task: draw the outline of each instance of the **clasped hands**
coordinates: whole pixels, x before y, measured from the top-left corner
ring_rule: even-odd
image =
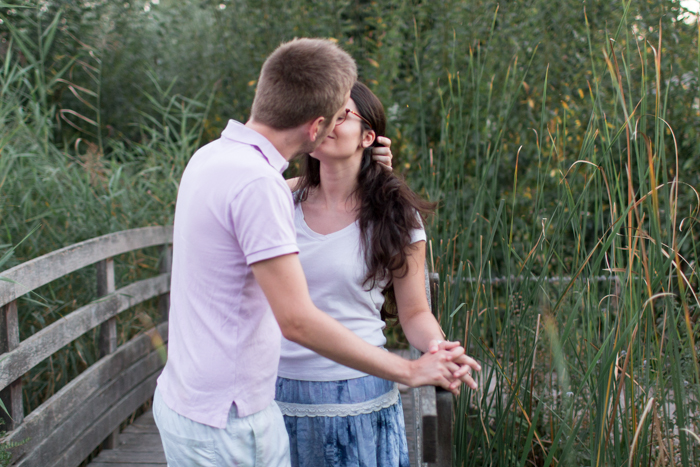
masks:
[[[459,395],[460,386],[463,382],[472,389],[476,390],[478,386],[472,375],[472,371],[481,371],[481,365],[475,360],[467,355],[464,348],[459,342],[455,341],[431,340],[428,346],[428,354],[434,355],[442,351],[445,357],[445,361],[441,362],[451,374],[444,377],[449,381],[449,386],[445,388],[456,395]]]

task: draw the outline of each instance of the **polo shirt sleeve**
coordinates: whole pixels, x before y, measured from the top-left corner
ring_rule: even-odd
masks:
[[[270,177],[262,177],[251,182],[238,192],[229,204],[231,229],[236,237],[245,257],[248,265],[271,258],[299,252],[296,241],[296,235],[293,219],[293,203],[290,191],[282,179],[278,180]]]

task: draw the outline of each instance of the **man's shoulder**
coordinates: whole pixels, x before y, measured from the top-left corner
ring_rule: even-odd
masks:
[[[204,172],[230,182],[234,180],[249,181],[264,178],[283,182],[283,177],[266,160],[262,153],[253,146],[224,138],[219,138],[200,148],[193,156],[188,166],[193,171]]]

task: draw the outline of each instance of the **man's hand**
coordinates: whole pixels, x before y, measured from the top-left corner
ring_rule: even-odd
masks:
[[[384,147],[372,147],[372,156],[373,160],[379,163],[385,170],[392,171],[392,162],[393,156],[390,148],[391,144],[391,140],[387,137],[377,136],[377,143],[382,145]]]
[[[472,371],[481,371],[481,365],[474,359],[466,355],[464,350],[461,346],[459,342],[455,341],[454,342],[437,340],[432,340],[429,345],[429,353],[436,353],[440,351],[448,351],[453,352],[451,362],[459,366],[459,369],[452,374],[452,381],[449,389],[454,393],[455,388],[459,393],[459,387],[462,382],[468,385],[471,389],[476,390],[478,386],[472,375]]]
[[[412,387],[416,387],[426,385],[433,385],[442,387],[456,395],[459,395],[459,388],[461,381],[455,379],[453,374],[459,371],[459,366],[451,361],[456,355],[460,355],[459,350],[460,348],[463,354],[464,349],[460,347],[452,351],[440,350],[434,353],[426,353],[417,360],[411,361],[410,374],[408,385]],[[456,380],[458,384],[454,384]]]

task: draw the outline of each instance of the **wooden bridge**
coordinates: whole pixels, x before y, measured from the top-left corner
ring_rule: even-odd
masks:
[[[98,448],[102,449],[89,465],[96,467],[137,467],[164,466],[165,461],[158,431],[148,410],[139,417],[134,417],[148,407],[165,360],[169,299],[172,227],[148,227],[120,232],[92,239],[58,250],[0,273],[0,396],[9,414],[2,413],[8,433],[2,443],[24,443],[11,449],[13,467],[76,467],[83,464]],[[430,386],[402,391],[411,466],[452,466],[452,395]],[[63,276],[95,264],[99,299],[77,309],[20,342],[17,301],[20,297]],[[26,416],[22,401],[22,377],[35,366],[68,344],[99,325],[100,359]],[[148,247],[161,247],[160,274],[155,277],[135,282],[116,290],[113,257]],[[117,316],[134,305],[159,297],[160,323],[117,347]],[[437,279],[432,277],[427,292],[433,292],[431,303],[435,310]],[[412,348],[403,355],[416,358],[420,353]],[[120,433],[120,428],[126,420],[132,422]]]

